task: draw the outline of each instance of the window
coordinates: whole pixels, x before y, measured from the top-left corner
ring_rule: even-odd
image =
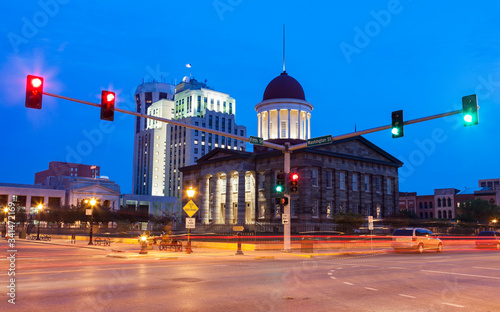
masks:
[[[452,206],[451,202],[451,198],[449,198],[447,199],[448,205],[448,207],[451,207]]]
[[[365,175],[364,178],[364,188],[365,192],[369,192],[369,175]]]
[[[381,182],[379,177],[376,177],[375,180],[376,192],[379,193],[381,192],[381,185],[380,181]]]
[[[339,189],[344,190],[345,190],[345,174],[344,172],[340,172],[339,175],[339,181],[340,181],[339,185]]]
[[[332,188],[332,172],[330,171],[326,171],[326,187],[328,188]]]
[[[358,185],[357,178],[357,174],[353,174],[352,177],[352,190],[354,191],[358,191]]]
[[[318,169],[316,168],[312,168],[312,186],[318,186]]]
[[[441,200],[442,199],[438,198],[437,203],[437,207],[441,207]]]
[[[233,184],[233,192],[238,192],[238,175],[234,175],[232,180]]]
[[[260,202],[259,213],[259,218],[264,218],[265,216],[266,207],[265,206],[265,202]]]
[[[341,201],[340,203],[339,212],[341,213],[345,213],[346,211],[346,206],[347,206],[345,201]]]
[[[326,213],[326,217],[328,218],[332,218],[332,213],[333,201],[329,201],[327,202]]]
[[[387,181],[387,194],[392,194],[392,186],[391,179],[388,178],[386,181]]]
[[[313,218],[318,218],[319,214],[318,207],[318,200],[313,200],[312,210],[311,213]]]
[[[265,175],[264,173],[260,173],[259,176],[259,189],[265,189]]]
[[[287,137],[286,134],[287,134],[286,131],[286,121],[281,121],[281,137],[283,138]]]

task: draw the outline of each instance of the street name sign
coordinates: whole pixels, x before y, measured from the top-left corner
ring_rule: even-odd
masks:
[[[282,224],[289,224],[289,214],[282,214]]]
[[[251,136],[249,137],[250,139],[249,143],[256,145],[263,145],[264,141],[263,138]]]
[[[194,229],[195,227],[195,218],[186,218],[186,228],[189,229]]]
[[[324,136],[310,139],[307,140],[307,147],[315,146],[320,145],[332,143],[333,141],[332,135],[326,135],[328,136]]]
[[[191,200],[183,207],[183,209],[190,218],[199,210],[195,203]]]

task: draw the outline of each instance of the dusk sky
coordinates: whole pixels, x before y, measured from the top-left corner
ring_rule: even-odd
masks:
[[[26,74],[42,75],[45,80],[44,91],[98,103],[102,89],[116,91],[118,107],[134,111],[133,92],[144,81],[160,80],[174,84],[190,73],[184,64],[191,63],[193,76],[218,91],[229,93],[236,101],[236,123],[247,127],[247,134],[257,136],[257,119],[254,106],[261,101],[266,85],[282,71],[282,25],[286,23],[286,72],[301,83],[307,100],[314,105],[311,123],[312,137],[342,134],[375,127],[391,124],[391,111],[403,109],[405,120],[461,109],[461,96],[477,93],[480,108],[478,126],[463,127],[461,115],[406,126],[404,138],[393,139],[389,130],[363,136],[405,163],[400,170],[400,191],[416,191],[421,195],[432,194],[435,188],[477,187],[477,179],[500,178],[499,160],[500,74],[500,3],[496,1],[422,1],[418,0],[346,1],[267,1],[255,0],[159,1],[128,2],[124,1],[25,0],[4,2],[0,15],[1,46],[0,85],[2,164],[0,182],[33,184],[35,172],[46,170],[50,161],[68,161],[101,166],[101,174],[120,184],[122,193],[131,193],[134,117],[116,113],[114,122],[101,121],[99,108],[44,96],[42,110],[28,109],[24,106]]]

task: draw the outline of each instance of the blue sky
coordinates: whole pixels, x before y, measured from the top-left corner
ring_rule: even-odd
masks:
[[[479,178],[500,178],[498,159],[500,153],[498,117],[500,113],[500,4],[496,1],[461,1],[445,2],[411,0],[389,1],[275,1],[243,0],[126,2],[122,1],[28,0],[4,2],[0,15],[0,54],[0,103],[2,119],[3,169],[0,173],[0,182],[33,183],[35,172],[47,169],[49,161],[68,161],[101,165],[101,173],[120,184],[122,193],[131,193],[134,117],[116,114],[114,123],[100,121],[100,109],[44,96],[42,110],[25,109],[24,104],[26,74],[35,74],[45,77],[45,91],[98,103],[102,88],[116,91],[120,108],[133,109],[133,93],[138,84],[154,79],[175,83],[190,73],[185,63],[191,63],[193,75],[217,90],[226,92],[236,99],[237,123],[247,126],[249,136],[257,134],[257,120],[254,106],[261,100],[266,85],[282,71],[282,25],[286,24],[286,71],[302,84],[307,100],[315,106],[312,116],[312,136],[337,135],[359,130],[390,124],[391,111],[403,109],[405,120],[461,109],[461,96],[477,93],[479,104],[479,125],[463,128],[460,115],[405,127],[405,137],[393,140],[389,130],[364,136],[405,163],[400,172],[400,191],[416,191],[420,194],[432,194],[433,189],[475,187]]]

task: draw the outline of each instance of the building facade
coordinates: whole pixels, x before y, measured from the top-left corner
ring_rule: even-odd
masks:
[[[49,169],[35,173],[35,180],[34,184],[39,185],[44,184],[49,176],[50,177],[71,176],[78,177],[95,178],[100,175],[100,166],[94,165],[89,165],[81,164],[53,161],[49,163]]]
[[[209,134],[202,131],[167,124],[149,119],[135,136],[134,146],[133,187],[133,194],[179,197],[182,191],[182,174],[179,169],[184,166],[192,165],[197,160],[213,149],[218,147],[245,151],[246,147],[246,142],[231,139],[223,136]],[[246,136],[246,127],[237,125],[235,121],[236,104],[234,99],[226,93],[216,91],[208,87],[205,83],[185,77],[182,82],[175,87],[175,94],[173,100],[163,100],[149,104],[147,114],[169,119],[173,119],[188,124],[229,133]]]
[[[359,136],[315,147],[308,147],[292,151],[290,162],[291,171],[299,174],[299,192],[290,195],[290,201],[292,230],[296,229],[293,224],[311,224],[332,226],[334,213],[352,212],[381,219],[390,215],[399,207],[398,190],[398,168],[402,166],[401,162],[364,138]],[[281,208],[276,203],[276,198],[280,196],[275,190],[277,175],[284,167],[284,158],[282,152],[270,148],[255,146],[253,152],[217,148],[201,158],[193,165],[181,168],[183,188],[193,188],[197,192],[193,200],[201,208],[196,217],[203,224],[254,224],[258,226],[269,224],[277,225],[281,224]],[[303,89],[294,78],[283,73],[270,82],[264,93],[263,100],[256,107],[259,135],[269,142],[282,145],[287,142],[293,145],[305,142],[305,138],[310,138],[311,114],[313,106],[306,101]],[[187,195],[183,194],[183,202],[188,200]]]

